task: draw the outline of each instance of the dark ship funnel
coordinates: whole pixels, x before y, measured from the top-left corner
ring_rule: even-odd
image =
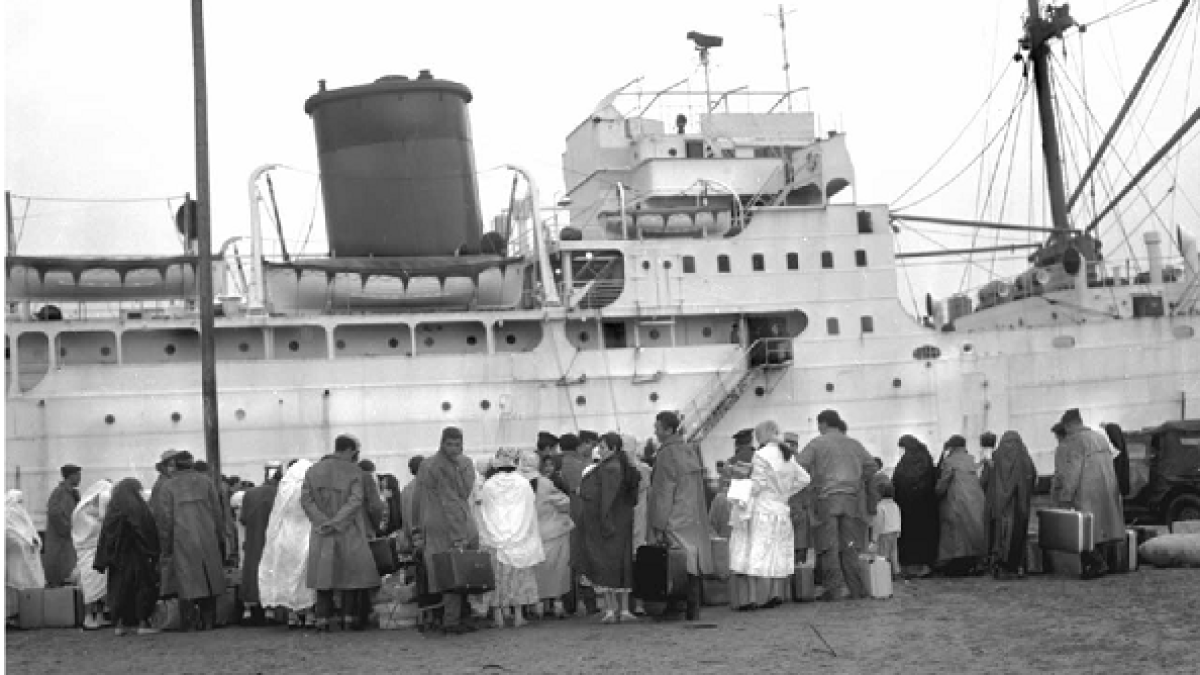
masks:
[[[470,90],[462,84],[433,78],[426,70],[415,81],[403,76],[386,76],[371,84],[326,91],[322,80],[319,92],[306,100],[305,111],[313,118],[318,149],[327,232],[333,257],[441,256],[477,252],[482,228],[467,105],[473,99]]]

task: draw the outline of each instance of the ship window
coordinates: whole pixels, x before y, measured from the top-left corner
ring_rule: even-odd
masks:
[[[857,267],[867,267],[867,255],[866,251],[861,249],[855,251],[855,259]]]
[[[474,336],[467,336],[466,341],[467,345],[472,346],[476,345],[477,343],[477,338]]]
[[[792,252],[787,254],[787,270],[799,270],[799,258],[798,253]]]
[[[579,333],[579,339],[581,343],[587,343],[590,338],[588,332],[584,331]]]
[[[872,218],[870,212],[866,211],[858,211],[857,218],[858,232],[861,234],[869,234],[873,232]]]
[[[585,396],[579,395],[575,401],[578,406],[584,406],[587,404],[587,400]]]
[[[861,329],[863,333],[870,333],[874,331],[873,321],[873,317],[869,316],[862,316],[860,319]]]
[[[702,329],[702,337],[708,338],[712,336],[712,327],[707,326]]]
[[[913,355],[914,359],[921,360],[931,360],[939,358],[941,354],[940,348],[932,345],[924,345],[914,350]]]
[[[834,262],[833,253],[829,251],[825,251],[821,253],[822,269],[834,269]]]
[[[1071,348],[1075,346],[1075,337],[1068,335],[1063,335],[1061,336],[1057,336],[1053,338],[1052,343],[1055,348]]]
[[[683,256],[682,260],[683,268],[684,273],[695,273],[695,260],[694,256]]]
[[[685,142],[685,156],[690,159],[698,159],[704,157],[704,145],[702,140],[690,140]]]
[[[834,317],[829,317],[831,318],[827,318],[827,333],[830,335],[838,335],[840,331],[838,319]]]
[[[517,340],[516,339],[515,335],[510,334],[506,336],[505,340],[507,344],[511,345],[515,344]]]
[[[719,255],[717,260],[718,264],[718,271],[721,273],[730,273],[730,263],[728,255]]]
[[[651,329],[649,332],[649,336],[651,340],[658,340],[662,334],[656,329]]]
[[[752,270],[760,272],[765,270],[765,262],[764,257],[761,253],[757,253],[752,255]]]

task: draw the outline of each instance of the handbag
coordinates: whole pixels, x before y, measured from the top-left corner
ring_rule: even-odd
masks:
[[[384,538],[369,539],[368,543],[377,568],[378,573],[382,576],[388,575],[394,573],[399,568],[398,561],[392,537],[382,537]]]

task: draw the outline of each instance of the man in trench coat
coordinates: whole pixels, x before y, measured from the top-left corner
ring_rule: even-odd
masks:
[[[194,601],[200,613],[195,618],[195,629],[205,630],[216,626],[216,599],[226,591],[223,563],[225,556],[225,528],[224,517],[216,487],[206,474],[195,472],[191,454],[184,450],[166,461],[174,465],[171,477],[160,486],[160,511],[155,514],[158,523],[165,578],[175,584],[173,589],[164,588],[164,594],[174,591],[182,601]]]

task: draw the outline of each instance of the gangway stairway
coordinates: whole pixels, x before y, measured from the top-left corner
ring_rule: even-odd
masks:
[[[687,440],[694,443],[702,442],[737,403],[753,383],[761,376],[768,394],[782,379],[782,372],[792,365],[791,338],[762,338],[736,353],[734,357],[716,372],[710,381],[703,386],[695,398],[682,410]],[[779,377],[772,377],[772,373],[780,373]]]

